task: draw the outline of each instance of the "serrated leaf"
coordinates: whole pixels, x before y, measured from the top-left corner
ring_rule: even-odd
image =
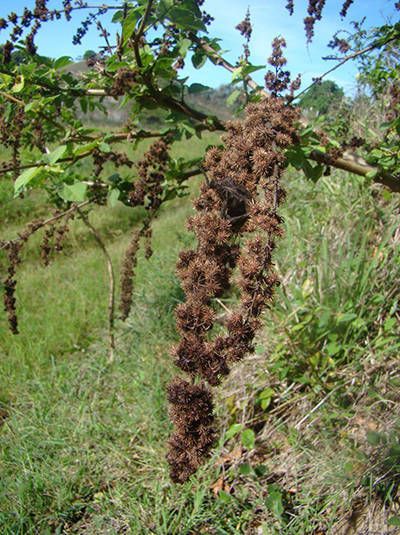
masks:
[[[205,31],[206,27],[204,23],[200,17],[196,16],[192,9],[180,6],[175,6],[167,12],[167,18],[179,27],[185,30],[201,30]]]
[[[58,147],[50,153],[43,156],[43,161],[51,165],[53,165],[58,162],[60,158],[62,158],[65,154],[67,150],[67,145],[63,145]]]
[[[86,198],[87,184],[78,181],[71,185],[69,184],[64,184],[63,190],[61,191],[60,195],[64,200],[68,201],[77,202],[83,202]]]
[[[239,424],[237,423],[235,424],[234,424],[229,428],[225,434],[225,439],[228,440],[239,433],[243,428],[244,427],[243,424]]]
[[[60,69],[72,63],[72,58],[69,56],[63,56],[54,61],[54,68],[56,69]]]
[[[114,207],[117,205],[118,200],[120,196],[120,191],[117,189],[115,188],[111,190],[108,195],[108,202],[109,206],[113,208]]]
[[[241,90],[237,89],[236,89],[227,97],[226,101],[228,105],[228,106],[232,106],[240,96],[242,92]]]
[[[21,190],[23,188],[26,186],[36,177],[42,172],[42,168],[40,167],[31,167],[33,168],[26,169],[16,180],[14,184],[14,190],[17,195]]]

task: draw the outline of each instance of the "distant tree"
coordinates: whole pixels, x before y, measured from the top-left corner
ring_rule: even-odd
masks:
[[[313,85],[304,95],[300,100],[299,105],[304,109],[312,109],[321,114],[326,114],[332,106],[340,103],[344,96],[344,90],[333,81],[327,80],[317,84]]]
[[[83,55],[83,59],[86,60],[88,60],[96,56],[97,55],[95,51],[91,50],[87,50]]]

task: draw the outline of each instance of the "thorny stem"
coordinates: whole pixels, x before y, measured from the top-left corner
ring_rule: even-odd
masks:
[[[110,255],[96,228],[91,224],[87,215],[78,208],[77,210],[82,220],[92,233],[103,253],[105,257],[106,261],[109,279],[109,300],[108,304],[109,320],[109,363],[113,363],[114,359],[115,342],[114,331],[115,309],[115,278],[112,260]]]

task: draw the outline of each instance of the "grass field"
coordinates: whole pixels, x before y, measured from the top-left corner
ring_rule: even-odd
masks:
[[[21,334],[16,337],[8,333],[4,314],[0,314],[0,534],[32,533],[137,534],[249,534],[358,533],[370,531],[399,533],[400,515],[396,512],[400,469],[399,412],[399,291],[400,260],[399,201],[362,181],[339,173],[313,184],[290,172],[287,178],[288,200],[284,210],[286,234],[278,252],[277,265],[283,283],[272,310],[265,315],[265,326],[259,337],[255,354],[238,366],[217,393],[217,412],[222,436],[209,463],[184,486],[171,485],[165,460],[165,442],[170,431],[165,399],[165,386],[175,372],[168,352],[176,339],[173,308],[183,297],[174,271],[178,252],[194,242],[184,223],[192,210],[189,198],[169,202],[154,225],[154,256],[148,261],[140,256],[131,316],[116,328],[117,351],[114,362],[109,363],[107,351],[107,274],[102,255],[86,228],[76,221],[63,251],[48,268],[41,267],[35,240],[29,246],[19,272],[18,298]],[[119,206],[95,210],[90,219],[103,235],[117,271],[131,231],[143,214]],[[37,195],[10,203],[7,185],[2,186],[0,238],[16,234],[33,215],[42,213]],[[194,155],[216,138],[211,138],[176,149]],[[255,437],[254,444],[246,438],[250,429]]]

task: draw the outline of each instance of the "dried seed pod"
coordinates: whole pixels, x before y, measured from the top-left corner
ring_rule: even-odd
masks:
[[[136,230],[133,234],[125,254],[121,270],[121,292],[120,305],[121,319],[125,320],[128,316],[130,312],[133,292],[133,282],[134,270],[137,264],[137,254],[139,247],[139,243],[141,235],[141,230]]]
[[[169,441],[169,452],[167,458],[171,468],[171,479],[177,483],[183,483],[197,470],[213,446],[215,437],[212,396],[210,390],[203,384],[195,385],[183,380],[178,379],[168,386],[168,400],[170,404],[170,416],[175,426],[175,430]]]
[[[213,386],[219,384],[223,377],[229,373],[229,365],[254,350],[254,337],[261,324],[260,317],[271,301],[278,278],[274,272],[272,257],[276,241],[282,234],[282,219],[276,211],[286,195],[279,182],[285,166],[284,149],[297,141],[294,128],[299,113],[282,98],[271,96],[259,103],[247,105],[244,121],[228,123],[227,133],[223,137],[225,148],[212,148],[207,153],[204,166],[209,176],[207,183],[202,185],[200,196],[195,202],[196,215],[189,220],[188,227],[196,234],[197,249],[181,252],[177,270],[187,300],[176,309],[177,327],[182,339],[172,352],[176,365],[195,382],[199,378]],[[176,402],[169,395],[175,431],[169,443],[168,461],[171,467],[171,478],[180,483],[186,481],[208,454],[215,436],[215,430],[211,424],[202,428],[202,440],[193,440],[192,414],[185,404]],[[224,293],[232,284],[232,271],[237,264],[239,272],[240,300],[235,310],[228,319],[225,332],[212,338],[212,330],[215,320],[214,299]],[[189,384],[182,380],[171,388],[190,399]],[[276,63],[282,65],[279,52],[275,56]],[[197,405],[193,402],[194,414]]]
[[[56,225],[54,224],[48,227],[45,231],[42,242],[40,248],[40,253],[44,266],[48,266],[50,262],[50,254],[52,250],[52,244],[54,236],[56,229]]]

